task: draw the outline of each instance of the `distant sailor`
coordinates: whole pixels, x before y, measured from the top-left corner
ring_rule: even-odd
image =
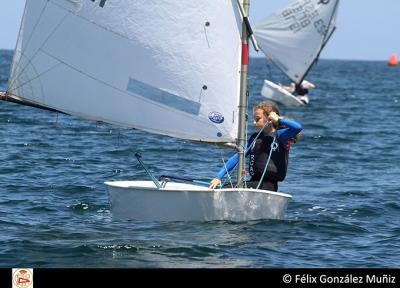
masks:
[[[303,80],[300,85],[296,85],[293,81],[289,86],[285,86],[280,83],[277,84],[280,86],[290,93],[294,94],[297,98],[301,100],[304,104],[308,104],[309,103],[309,99],[308,94],[310,89],[314,89],[316,86],[312,83],[306,80]]]

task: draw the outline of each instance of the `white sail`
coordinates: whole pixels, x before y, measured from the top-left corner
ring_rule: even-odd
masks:
[[[87,119],[92,119],[185,139],[218,142],[233,141],[237,135],[241,45],[241,21],[235,0],[201,0],[186,1],[166,0],[162,1],[150,0],[124,1],[114,0],[27,0],[24,15],[13,62],[8,91],[28,101]]]
[[[294,82],[299,83],[307,72],[334,30],[336,14],[339,0],[300,0],[292,3],[278,12],[273,14],[254,27],[254,33],[260,47],[267,57],[274,63]]]

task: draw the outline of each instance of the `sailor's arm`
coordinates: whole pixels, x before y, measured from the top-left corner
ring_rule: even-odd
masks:
[[[295,121],[286,119],[281,117],[279,117],[279,125],[283,125],[287,127],[288,128],[281,129],[277,131],[278,135],[279,135],[279,139],[281,143],[285,143],[290,139],[294,137],[299,133],[301,132],[303,128],[301,124]]]
[[[219,185],[221,185],[221,179],[237,165],[238,161],[238,154],[235,154],[228,160],[224,166],[218,173],[216,177],[212,179],[210,183],[209,188],[214,189]]]

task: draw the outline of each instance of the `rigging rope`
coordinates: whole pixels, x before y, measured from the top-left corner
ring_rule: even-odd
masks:
[[[25,45],[26,45],[27,47],[30,42],[39,22],[48,4],[49,0],[45,3],[45,4],[41,11],[39,16],[36,22],[33,26],[32,32],[31,33]],[[22,72],[18,75],[13,75],[15,76],[14,79],[10,79],[8,87],[10,88],[19,77],[20,76]],[[18,34],[18,39],[16,45],[16,47],[18,47],[19,37],[20,37]],[[14,59],[13,60],[11,70],[12,71],[13,71]],[[22,27],[22,23],[21,25],[19,33],[20,35],[21,33]],[[15,48],[14,56],[13,59],[15,56],[17,48]],[[27,66],[32,61],[28,59],[28,63]],[[22,71],[23,70],[24,71],[26,67],[23,67]],[[24,11],[24,15],[26,12],[27,11]],[[22,53],[22,51],[18,51],[21,53]],[[22,16],[25,17],[25,15]]]
[[[32,55],[30,58],[27,58],[27,62],[24,67],[20,70],[18,74],[16,74],[14,78],[10,82],[9,88],[11,88],[23,73],[29,65],[31,65],[33,60],[39,52],[41,49],[53,35],[58,29],[65,20],[70,14],[70,12],[67,12],[61,20],[52,30],[47,37],[36,51]],[[32,38],[33,35],[43,15],[49,1],[50,0],[48,0],[42,10],[36,22],[26,45],[24,46],[27,46]]]

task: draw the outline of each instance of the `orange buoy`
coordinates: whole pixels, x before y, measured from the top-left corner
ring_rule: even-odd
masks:
[[[387,63],[388,63],[389,66],[396,66],[398,63],[398,59],[396,54],[392,54],[389,59]]]

